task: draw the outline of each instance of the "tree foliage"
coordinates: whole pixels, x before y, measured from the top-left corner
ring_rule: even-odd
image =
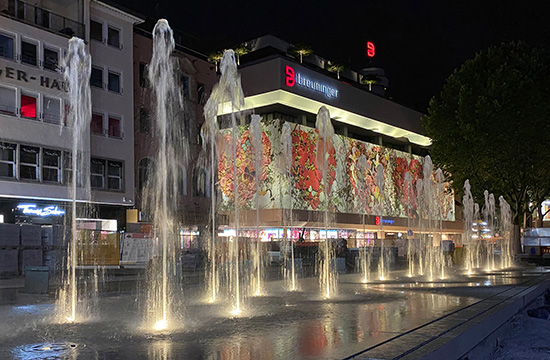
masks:
[[[474,59],[468,60],[448,78],[439,98],[432,98],[429,105],[428,114],[422,119],[427,135],[433,139],[431,152],[434,160],[449,174],[456,192],[461,195],[465,179],[469,179],[476,199],[483,199],[482,192],[486,189],[498,196],[503,195],[513,209],[515,224],[519,224],[523,214],[528,210],[529,202],[539,202],[550,196],[550,71],[548,55],[542,50],[530,47],[522,42],[512,42],[493,47],[476,55]]]

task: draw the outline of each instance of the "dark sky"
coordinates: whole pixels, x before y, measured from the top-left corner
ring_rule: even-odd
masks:
[[[256,1],[224,2],[213,0],[152,0],[139,2],[134,0],[114,0],[125,6],[155,18],[164,17],[168,19],[172,27],[199,38],[201,50],[207,54],[211,51],[226,48],[261,35],[272,34],[292,43],[307,44],[319,55],[331,60],[350,65],[355,70],[370,66],[377,66],[385,69],[390,84],[389,95],[397,102],[424,112],[430,98],[440,92],[446,78],[467,59],[472,58],[476,52],[505,41],[523,40],[531,45],[543,47],[550,51],[550,29],[548,17],[550,5],[546,0],[509,1],[479,0],[450,1],[446,0],[367,0],[299,1],[279,0],[275,2]],[[370,62],[365,55],[365,43],[369,40],[376,44],[376,58]]]

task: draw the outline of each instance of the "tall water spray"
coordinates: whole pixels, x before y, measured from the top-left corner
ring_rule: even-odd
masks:
[[[217,301],[220,287],[218,262],[216,249],[217,245],[216,203],[217,199],[216,184],[216,179],[218,159],[217,139],[219,135],[219,128],[217,119],[218,109],[218,104],[215,99],[215,96],[211,96],[206,103],[204,109],[204,114],[205,120],[201,128],[202,150],[203,150],[201,155],[208,156],[208,161],[204,160],[209,170],[209,184],[211,197],[209,241],[207,243],[207,247],[209,263],[209,269],[207,281],[209,292],[209,302],[213,303]],[[215,87],[213,93],[220,90]]]
[[[408,230],[412,229],[412,212],[414,195],[414,191],[413,187],[411,174],[407,171],[404,178],[404,185],[406,201],[407,221],[407,228]],[[407,247],[408,269],[408,276],[411,277],[415,274],[415,269],[414,238],[407,233]]]
[[[281,136],[281,140],[283,160],[283,169],[288,182],[289,195],[288,197],[289,201],[288,208],[289,213],[288,218],[288,226],[291,236],[289,241],[290,249],[290,262],[285,261],[285,277],[290,290],[293,291],[297,290],[296,266],[295,261],[295,252],[292,234],[293,234],[293,200],[292,202],[294,185],[291,169],[293,165],[292,146],[293,148],[292,139],[292,134],[290,124],[286,122],[282,125]]]
[[[418,262],[419,272],[418,270],[419,275],[425,275],[425,264],[426,250],[423,231],[424,224],[423,217],[423,213],[424,185],[424,181],[421,179],[417,179],[416,185],[418,208],[418,224],[417,231],[419,239],[418,238],[419,246],[419,264]]]
[[[433,199],[435,207],[433,213],[435,221],[434,236],[439,239],[439,246],[434,246],[434,251],[435,263],[439,270],[439,275],[442,280],[446,277],[446,270],[447,262],[443,250],[442,242],[443,234],[443,220],[445,217],[444,210],[445,188],[443,171],[439,168],[435,171],[435,186],[434,199]]]
[[[365,238],[366,228],[366,219],[369,196],[369,189],[366,182],[366,176],[369,166],[366,157],[362,154],[358,159],[356,167],[358,183],[357,181],[358,194],[360,194],[359,198],[362,199],[361,209],[362,215],[362,223],[363,245],[360,249],[360,259],[361,269],[363,276],[362,283],[367,283],[370,279],[370,266],[372,255],[372,246],[367,245]]]
[[[482,208],[483,212],[484,222],[481,222],[483,226],[481,230],[482,242],[484,246],[485,258],[485,265],[488,270],[493,270],[496,268],[495,263],[494,243],[495,227],[495,214],[496,210],[495,199],[493,194],[489,194],[488,190],[484,190],[485,206]]]
[[[385,249],[384,240],[383,224],[384,204],[384,167],[381,163],[376,166],[376,180],[379,191],[378,209],[380,230],[379,229],[380,237],[380,257],[378,265],[378,276],[381,281],[387,278],[387,266],[388,266],[386,257],[387,257]]]
[[[333,146],[334,129],[331,122],[328,109],[323,105],[318,112],[316,122],[316,127],[318,131],[317,152],[318,166],[322,176],[323,192],[323,203],[324,209],[323,224],[326,236],[322,249],[322,256],[319,263],[320,285],[322,294],[326,298],[330,298],[335,296],[337,292],[337,273],[334,268],[333,264],[335,257],[335,249],[328,237],[328,230],[330,222],[329,218],[330,210],[330,194],[329,173],[331,170],[329,165],[330,150]]]
[[[239,235],[239,212],[240,204],[239,193],[240,181],[237,166],[237,152],[240,141],[240,134],[238,126],[241,115],[240,111],[244,106],[244,96],[241,85],[241,80],[237,70],[237,65],[233,50],[226,50],[223,55],[219,67],[221,74],[219,81],[214,87],[211,95],[206,105],[205,115],[207,116],[206,122],[210,124],[203,133],[209,133],[213,147],[215,133],[218,110],[222,107],[228,113],[231,123],[231,132],[229,144],[225,144],[227,152],[232,153],[233,165],[233,186],[234,206],[233,219],[234,234],[229,241],[229,267],[226,272],[233,304],[232,314],[236,315],[240,314],[242,306],[240,266]],[[216,301],[217,283],[215,260],[210,269],[212,274],[210,286],[212,294],[211,301]],[[210,250],[211,259],[215,259],[216,246],[212,246]],[[217,163],[212,153],[211,158],[212,170]],[[213,233],[211,242],[215,239],[214,233],[215,229],[212,229]],[[213,201],[211,211],[214,211],[215,204]]]
[[[475,246],[472,236],[472,229],[474,218],[474,200],[471,191],[471,187],[468,179],[464,184],[464,193],[462,201],[463,205],[464,230],[462,243],[465,250],[465,264],[466,270],[468,274],[472,274],[475,266],[474,256]]]
[[[146,187],[147,191],[144,195],[144,208],[153,219],[153,237],[155,244],[153,251],[153,262],[149,272],[149,282],[146,319],[148,326],[152,326],[156,330],[161,330],[174,325],[168,323],[174,314],[172,307],[177,298],[173,297],[175,289],[175,250],[179,234],[178,227],[178,203],[180,190],[186,170],[188,154],[188,145],[181,119],[183,100],[177,86],[175,60],[171,56],[174,46],[173,33],[167,21],[162,19],[157,22],[153,30],[153,52],[151,61],[148,67],[148,75],[151,85],[154,102],[154,134],[158,142],[158,149],[156,159],[156,172]]]
[[[82,281],[80,285],[76,274],[79,255],[77,251],[77,244],[81,241],[77,226],[77,200],[85,204],[90,201],[90,139],[91,95],[90,90],[91,58],[82,39],[72,37],[68,43],[68,53],[64,60],[64,77],[68,85],[69,113],[67,125],[72,128],[71,169],[70,191],[72,204],[71,229],[67,261],[64,277],[64,287],[60,290],[57,302],[57,312],[61,320],[72,322],[81,321],[90,314],[86,301],[86,296],[81,296],[82,288],[87,286],[87,281]],[[97,277],[93,278],[97,281]]]
[[[500,229],[499,231],[502,238],[501,243],[501,268],[509,268],[513,266],[513,258],[514,260],[512,245],[512,236],[511,232],[512,226],[512,214],[510,205],[506,201],[502,196],[499,197],[500,213]]]
[[[252,283],[254,295],[259,296],[262,292],[262,260],[261,251],[260,228],[260,218],[259,214],[260,204],[260,184],[262,177],[263,168],[262,160],[263,148],[262,139],[261,118],[258,114],[253,114],[251,119],[250,130],[250,136],[255,162],[255,180],[256,192],[255,196],[256,204],[256,243],[254,247],[252,259],[253,266],[252,277]]]

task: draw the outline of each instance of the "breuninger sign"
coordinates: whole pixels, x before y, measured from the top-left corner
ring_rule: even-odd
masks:
[[[325,94],[326,97],[330,98],[334,98],[338,97],[338,90],[335,88],[321,83],[310,79],[306,77],[300,73],[295,72],[293,68],[287,65],[285,70],[286,76],[286,86],[292,87],[296,84],[311,89],[311,90]]]

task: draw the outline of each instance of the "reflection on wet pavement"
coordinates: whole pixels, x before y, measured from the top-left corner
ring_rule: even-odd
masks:
[[[182,322],[180,329],[162,334],[145,333],[140,328],[139,301],[127,294],[101,298],[101,318],[84,324],[53,324],[48,317],[53,308],[51,304],[23,306],[0,306],[0,359],[71,359],[75,358],[124,359],[222,359],[235,360],[258,359],[329,359],[346,357],[479,301],[490,296],[497,296],[504,290],[526,280],[520,273],[501,272],[484,275],[459,277],[444,282],[432,283],[402,278],[385,283],[362,284],[358,275],[346,275],[341,278],[341,296],[327,301],[320,298],[316,289],[316,279],[305,280],[303,292],[285,293],[280,282],[269,283],[268,296],[251,298],[242,317],[227,317],[228,310],[219,306],[203,304],[198,294],[190,293],[181,314]]]

